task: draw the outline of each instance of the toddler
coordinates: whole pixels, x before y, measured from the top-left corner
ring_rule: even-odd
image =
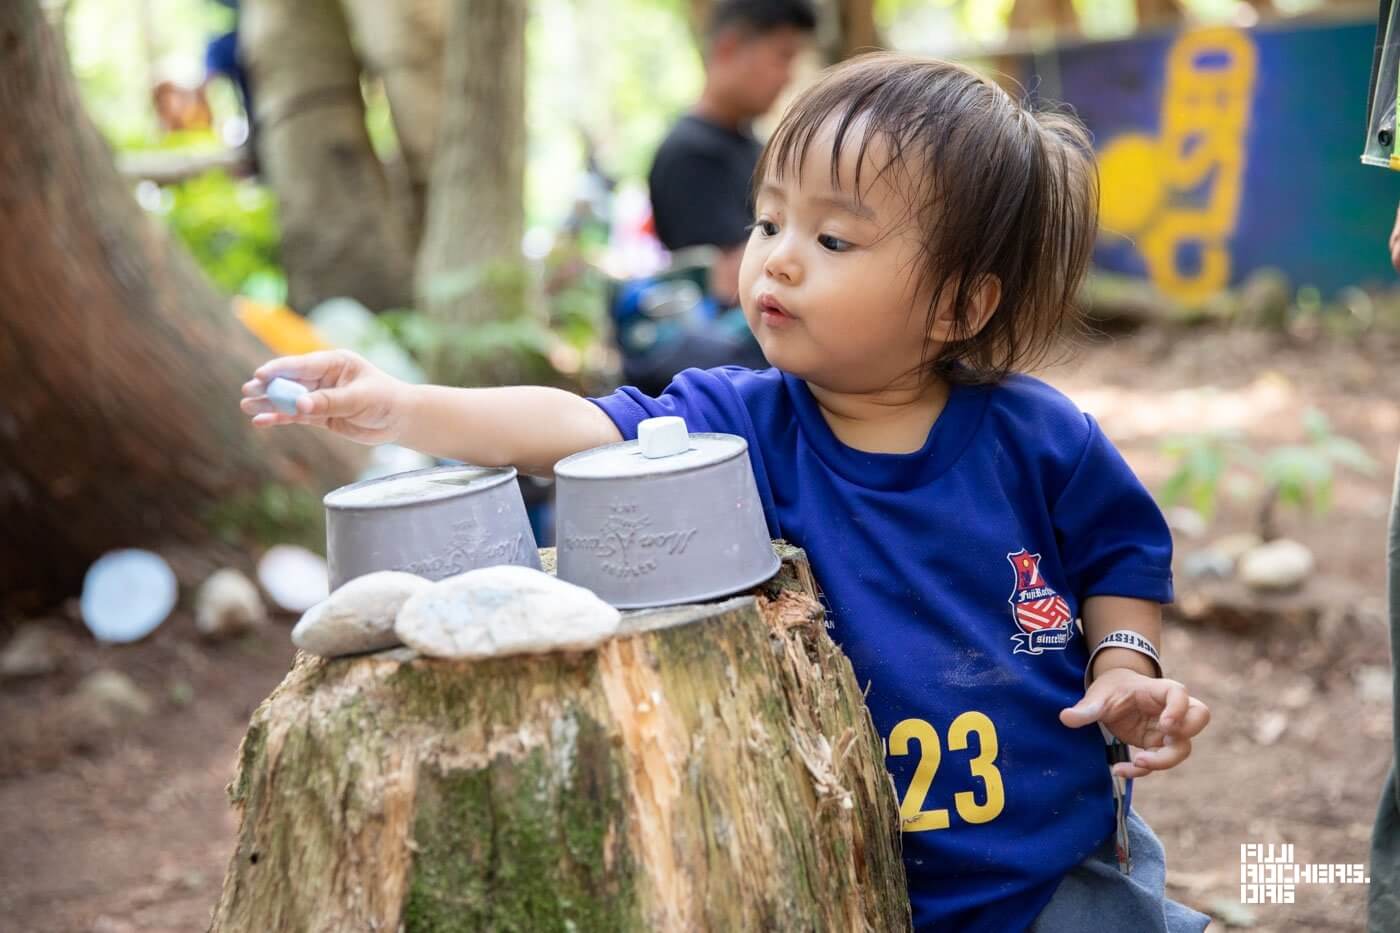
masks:
[[[401,384],[346,351],[272,360],[244,387],[243,407],[257,425],[316,424],[364,443],[395,442],[441,456],[547,475],[556,461],[580,450],[632,438],[643,418],[678,414],[692,429],[746,437],[770,532],[807,549],[833,625],[862,685],[900,798],[905,860],[916,929],[965,931],[1202,930],[1208,918],[1165,898],[1162,846],[1124,800],[1124,783],[1184,761],[1210,712],[1157,664],[1162,604],[1172,600],[1170,534],[1154,502],[1092,420],[1047,384],[1017,373],[1041,359],[1072,312],[1096,233],[1097,177],[1086,132],[1069,117],[1028,111],[995,85],[958,65],[882,53],[836,67],[794,103],[766,147],[754,178],[756,215],[739,274],[742,308],[771,368],[686,370],[655,399],[629,387],[595,400],[541,387],[462,389]],[[277,412],[264,394],[274,375],[311,386],[292,416]]]

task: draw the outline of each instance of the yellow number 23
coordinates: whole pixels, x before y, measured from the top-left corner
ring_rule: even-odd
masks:
[[[959,817],[968,823],[981,824],[995,819],[1004,809],[1004,788],[1000,773],[994,763],[998,750],[996,730],[991,720],[980,711],[967,711],[958,716],[948,729],[948,748],[955,751],[967,750],[969,735],[976,732],[980,752],[968,762],[972,776],[982,780],[986,799],[979,803],[973,791],[955,792],[954,803]],[[918,742],[920,758],[901,804],[902,825],[905,832],[918,832],[948,828],[951,822],[947,808],[923,810],[925,800],[941,761],[942,751],[939,735],[927,721],[911,718],[899,722],[889,735],[889,753],[901,757],[910,754],[910,740]]]

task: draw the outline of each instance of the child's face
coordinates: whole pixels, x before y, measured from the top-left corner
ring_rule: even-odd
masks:
[[[833,187],[829,161],[833,131],[828,125],[814,138],[800,171],[762,179],[756,201],[756,224],[745,251],[740,274],[740,296],[745,316],[770,364],[831,391],[870,392],[907,384],[924,358],[934,358],[937,348],[926,329],[930,295],[919,276],[921,246],[900,169],[880,173],[888,158],[888,147],[878,136],[871,141],[863,168],[859,203],[853,195],[859,126],[849,132],[840,163],[841,187]]]

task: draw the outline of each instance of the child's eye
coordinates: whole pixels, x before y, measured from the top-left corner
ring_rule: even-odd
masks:
[[[826,249],[833,252],[843,252],[848,250],[854,245],[849,242],[828,234],[819,234],[818,241],[821,246]]]
[[[764,219],[760,219],[753,224],[751,229],[757,229],[763,236],[768,237],[774,236],[778,231],[777,225],[770,220]]]

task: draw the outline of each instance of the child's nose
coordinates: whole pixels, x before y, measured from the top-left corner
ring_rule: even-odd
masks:
[[[777,242],[775,242],[764,263],[764,270],[767,275],[790,284],[797,284],[801,277],[801,265],[795,251],[792,237],[780,236]]]

